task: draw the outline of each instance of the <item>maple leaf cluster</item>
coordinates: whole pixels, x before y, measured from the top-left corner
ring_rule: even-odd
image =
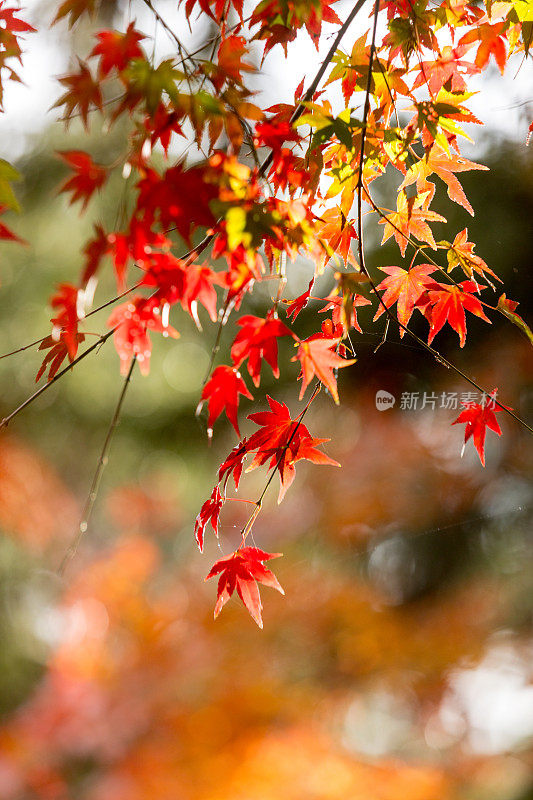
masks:
[[[0,0],[0,113],[4,113],[4,95],[5,81],[22,82],[17,70],[22,62],[22,44],[25,34],[35,32],[34,28],[19,16],[20,11],[19,7],[9,7],[8,0]],[[21,211],[11,183],[20,179],[18,172],[6,159],[0,159],[0,216],[8,211]],[[22,244],[27,244],[19,237],[4,223],[0,221],[0,240]]]
[[[230,474],[238,488],[246,457],[252,456],[248,471],[266,465],[269,476],[280,475],[280,501],[295,477],[295,463],[337,464],[318,448],[328,439],[313,439],[302,418],[321,388],[339,405],[338,370],[356,364],[352,336],[362,332],[357,311],[371,305],[375,322],[384,316],[438,357],[432,342],[447,323],[458,335],[461,348],[467,340],[466,313],[490,323],[486,310],[498,311],[533,339],[529,329],[505,294],[491,304],[484,299],[501,279],[474,249],[466,228],[444,240],[436,237],[433,226],[447,223],[435,206],[438,182],[445,185],[449,199],[474,215],[458,175],[487,168],[460,154],[465,125],[482,124],[468,108],[470,79],[495,62],[502,73],[512,53],[528,57],[532,30],[519,2],[487,3],[380,0],[372,12],[374,27],[345,49],[341,40],[362,4],[355,4],[344,24],[333,7],[337,0],[260,0],[245,19],[243,0],[180,0],[189,24],[201,15],[218,27],[207,59],[188,52],[177,35],[166,26],[176,46],[176,56],[158,61],[147,37],[131,19],[124,30],[96,30],[91,49],[60,81],[64,91],[56,104],[67,126],[77,116],[88,130],[95,114],[112,127],[119,120],[129,130],[125,148],[111,164],[79,149],[58,153],[69,172],[59,190],[84,210],[120,176],[127,181],[128,211],[110,224],[98,221],[83,251],[84,262],[78,285],[63,283],[52,298],[52,333],[39,345],[48,351],[37,375],[53,380],[65,359],[76,364],[86,306],[103,271],[111,265],[122,302],[107,319],[124,376],[138,363],[142,374],[148,374],[153,333],[177,339],[178,313],[188,314],[201,332],[203,315],[218,326],[217,342],[197,413],[206,405],[208,436],[224,413],[240,438],[239,402],[254,400],[246,371],[256,392],[268,370],[276,380],[292,361],[299,364],[300,400],[314,383],[304,410],[293,419],[286,405],[268,396],[269,409],[247,415],[260,429],[242,439],[219,468],[218,483],[196,519],[195,534],[201,550],[208,523],[217,535]],[[338,35],[336,44],[306,92],[303,78],[292,100],[261,109],[250,81],[259,73],[253,43],[264,43],[263,60],[276,48],[286,51],[301,30],[306,30],[318,48],[326,25]],[[256,581],[281,588],[262,563],[271,556],[244,543],[262,505],[260,500],[236,552],[216,564],[209,576],[220,574],[216,615],[235,590],[260,625],[261,608]],[[387,275],[381,281],[367,269],[362,238],[363,216],[383,226],[382,244],[393,238],[397,245],[397,263],[378,268]],[[16,36],[33,30],[1,4],[0,58],[21,58]],[[466,409],[457,421],[466,422],[484,464],[484,427],[500,432],[492,411],[485,405]],[[297,258],[305,258],[312,270],[307,289],[295,298],[287,289],[287,276]],[[64,0],[54,18],[71,24],[96,10],[93,0]],[[273,288],[271,305],[264,312],[236,314],[259,283]],[[386,175],[397,180],[392,210],[373,199],[373,182]],[[218,345],[232,318],[236,332],[228,346],[230,364],[216,363]],[[189,138],[203,158],[173,157],[176,141]],[[421,314],[428,323],[427,344],[409,328],[413,314]],[[304,309],[309,321],[316,313],[314,332],[302,339],[296,328]],[[346,108],[339,108],[327,95],[327,86],[339,84]],[[9,196],[11,173],[0,170],[1,199]],[[292,339],[297,349],[292,358],[286,356],[285,341]],[[0,237],[17,239],[0,224]],[[376,39],[380,20],[387,34]],[[318,84],[332,62],[323,88]],[[467,279],[456,280],[457,268]],[[158,11],[155,22],[166,25]]]
[[[302,422],[302,417],[293,420],[286,405],[267,396],[270,411],[251,414],[248,418],[260,426],[260,430],[239,442],[219,468],[218,483],[209,499],[204,504],[197,518],[195,530],[199,549],[203,550],[204,533],[207,522],[211,523],[214,532],[218,537],[218,521],[225,499],[226,488],[229,477],[233,476],[235,489],[238,489],[243,470],[244,461],[247,455],[254,454],[252,462],[248,468],[247,473],[264,464],[279,473],[280,487],[278,502],[281,502],[287,490],[295,478],[295,462],[305,459],[317,464],[340,466],[317,447],[330,439],[314,439],[307,428]]]
[[[22,53],[21,40],[26,33],[35,32],[35,28],[18,16],[20,9],[16,7],[9,7],[8,0],[1,0],[0,5],[0,111],[4,111],[3,102],[4,85],[3,81],[6,73],[8,80],[20,81],[20,77],[12,65],[13,61],[22,64]]]

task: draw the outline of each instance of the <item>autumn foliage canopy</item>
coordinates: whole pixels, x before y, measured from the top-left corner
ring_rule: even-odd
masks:
[[[204,18],[216,32],[199,52],[189,52],[153,3],[143,0],[174,45],[175,57],[155,61],[150,33],[138,29],[135,18],[122,30],[95,28],[90,47],[59,80],[63,93],[55,105],[66,126],[79,117],[88,132],[97,115],[127,131],[121,156],[110,163],[98,163],[85,149],[59,151],[66,175],[59,189],[83,213],[115,174],[124,176],[124,211],[115,228],[97,223],[83,250],[81,270],[55,289],[50,298],[52,329],[37,343],[44,356],[35,380],[42,382],[32,399],[112,337],[125,381],[117,412],[136,366],[148,376],[153,336],[178,338],[183,315],[189,315],[212,347],[211,364],[198,400],[197,415],[204,419],[209,440],[226,415],[239,439],[219,468],[216,484],[198,513],[194,531],[201,552],[206,534],[217,536],[230,485],[238,490],[243,471],[263,469],[266,484],[259,498],[242,497],[253,508],[235,551],[218,559],[206,576],[218,580],[215,617],[235,592],[262,628],[260,584],[284,592],[267,563],[282,554],[265,552],[249,540],[270,481],[279,479],[279,503],[295,479],[299,461],[339,467],[323,447],[329,440],[305,425],[306,410],[321,393],[339,406],[342,370],[357,370],[358,308],[372,306],[375,322],[381,317],[451,370],[456,368],[438,348],[440,332],[449,327],[465,347],[469,325],[504,315],[520,335],[532,336],[494,270],[476,252],[467,230],[447,230],[438,202],[438,187],[472,216],[475,212],[461,184],[462,173],[487,169],[462,155],[461,148],[480,121],[470,109],[475,77],[495,64],[501,73],[530,56],[533,8],[527,0],[468,2],[464,0],[359,0],[343,8],[344,18],[338,17],[336,0],[261,0],[256,5],[237,0],[179,0],[189,25]],[[287,52],[297,37],[309,36],[319,50],[326,23],[329,48],[312,77],[307,69],[292,99],[262,108],[254,90],[272,51]],[[483,399],[467,403],[453,424],[465,424],[465,444],[471,439],[484,466],[486,430],[502,434],[496,415],[518,417],[498,399],[497,390],[460,373]],[[0,78],[12,81],[34,28],[24,22],[24,12],[1,0]],[[277,379],[295,361],[300,371],[293,402],[304,401],[296,412],[272,395],[254,405],[246,437],[241,438],[242,400],[252,401],[267,371]],[[365,261],[364,233],[371,228],[396,243],[396,259],[373,272]],[[57,7],[55,21],[73,26],[96,11],[94,0],[66,0]],[[10,184],[18,175],[10,163],[0,161],[0,203],[2,212],[20,210]],[[309,288],[296,298],[286,290],[296,259],[308,265]],[[113,304],[104,334],[88,345],[87,318]],[[117,295],[91,307],[100,276],[113,271]],[[218,363],[219,343],[230,317],[237,327],[227,363]],[[269,306],[261,314],[251,300],[260,287],[268,288]],[[9,222],[0,224],[0,238],[25,246]],[[368,20],[368,31],[354,40],[350,26],[357,15]],[[314,333],[302,335],[300,314],[315,314]],[[417,317],[426,321],[424,338],[410,327]],[[291,339],[295,347],[288,358],[279,345]],[[2,421],[5,428],[21,407]],[[80,530],[87,529],[90,504]]]

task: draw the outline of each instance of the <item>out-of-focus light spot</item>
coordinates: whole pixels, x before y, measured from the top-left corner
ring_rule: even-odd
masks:
[[[400,536],[394,536],[377,544],[372,551],[368,563],[369,576],[372,581],[384,595],[389,604],[394,605],[403,602],[409,581],[414,575],[416,566],[407,542]]]
[[[198,344],[192,342],[181,344],[170,349],[163,362],[163,374],[170,387],[178,392],[186,394],[196,394],[201,388],[209,362],[209,357],[205,349]]]
[[[67,641],[72,644],[82,641],[86,638],[103,638],[108,628],[109,618],[105,606],[95,598],[89,597],[76,602],[68,608],[45,607],[35,613],[33,622],[35,634],[49,646],[55,646]]]
[[[405,744],[412,737],[413,713],[412,705],[404,699],[385,690],[380,690],[357,697],[349,706],[344,720],[343,745],[349,749],[373,757],[378,757],[401,750]]]
[[[467,744],[473,752],[483,754],[495,754],[508,751],[533,735],[533,665],[533,645],[520,650],[516,646],[503,642],[494,645],[479,665],[470,669],[456,670],[451,677],[451,689],[441,708],[440,716],[444,729],[453,735],[461,736],[466,721],[467,729]]]

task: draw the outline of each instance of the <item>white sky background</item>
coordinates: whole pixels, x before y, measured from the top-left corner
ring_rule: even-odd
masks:
[[[5,113],[0,115],[1,156],[13,162],[35,141],[35,135],[61,117],[61,109],[50,109],[63,91],[56,78],[69,71],[66,23],[62,22],[52,28],[50,24],[59,3],[39,0],[27,0],[21,16],[37,28],[39,33],[26,36],[23,65],[18,71],[25,85],[7,82],[4,99]],[[472,110],[486,125],[485,132],[514,139],[525,147],[528,126],[533,119],[533,75],[530,61],[520,66],[521,58],[518,54],[508,66],[503,78],[495,66],[491,66],[488,73],[473,80],[472,87],[484,89],[468,103]],[[267,57],[264,67],[265,77],[258,95],[258,104],[263,105],[292,101],[295,88],[305,75],[306,86],[310,83],[338,28],[326,24],[319,54],[305,31],[300,32],[295,43],[290,43],[288,59],[284,59],[281,46],[277,46]],[[183,12],[177,12],[177,1],[157,2],[157,9],[190,50],[199,44],[199,38],[194,34],[195,22],[193,13],[191,35]],[[151,12],[138,0],[130,5],[126,3],[122,23],[135,18],[139,29],[151,37],[155,27]],[[346,50],[353,38],[371,27],[367,12],[363,9],[343,41]],[[165,32],[159,26],[156,42],[157,57],[161,59],[175,54],[175,48]],[[352,0],[340,0],[336,7],[338,15],[344,19],[352,6]],[[477,126],[471,126],[471,137],[480,140],[483,134]],[[465,155],[475,156],[470,146],[465,146]],[[360,102],[356,95],[351,99],[355,106]],[[263,45],[258,43],[256,52],[261,54]],[[255,2],[244,5],[252,8]],[[120,28],[120,19],[115,24]]]

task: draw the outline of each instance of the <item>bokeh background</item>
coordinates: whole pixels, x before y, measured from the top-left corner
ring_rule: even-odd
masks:
[[[210,536],[202,557],[192,538],[194,519],[215,480],[217,466],[235,443],[234,431],[219,420],[209,447],[203,418],[194,415],[217,329],[204,317],[202,335],[183,314],[172,320],[182,338],[155,341],[150,377],[134,375],[87,536],[63,579],[56,570],[75,532],[122,381],[111,342],[44,394],[3,432],[0,447],[0,793],[1,800],[338,800],[527,800],[533,797],[532,447],[526,431],[500,413],[503,436],[487,435],[487,467],[483,470],[470,443],[460,459],[464,426],[450,426],[460,410],[437,408],[400,409],[401,393],[460,394],[471,389],[394,330],[376,353],[385,324],[361,310],[362,333],[353,335],[358,362],[339,376],[341,407],[320,395],[305,420],[313,435],[332,437],[326,451],[343,469],[298,464],[296,481],[279,508],[274,485],[253,531],[258,547],[285,554],[274,566],[287,597],[263,589],[265,630],[259,631],[236,599],[212,622],[215,587],[202,580],[220,551]],[[7,95],[1,127],[8,157],[16,158],[22,179],[16,190],[24,213],[10,222],[30,246],[4,245],[0,265],[1,351],[6,352],[47,333],[50,313],[44,303],[58,282],[75,280],[92,222],[116,223],[130,188],[118,177],[83,218],[56,190],[65,173],[55,150],[85,148],[107,164],[123,149],[127,122],[107,131],[96,114],[88,136],[75,120],[66,134],[55,112],[44,113],[60,93],[52,75],[66,70],[73,53],[89,51],[91,26],[50,28],[54,4],[33,2],[29,19],[42,31],[28,46],[26,85]],[[525,64],[516,83],[489,73],[480,115],[488,126],[468,155],[490,166],[490,172],[464,175],[464,188],[477,213],[474,219],[442,196],[447,223],[435,237],[449,239],[467,225],[478,252],[505,282],[505,290],[527,320],[532,261],[533,161],[525,142],[531,108]],[[491,327],[469,314],[467,347],[460,351],[456,334],[440,333],[435,342],[447,356],[531,424],[531,346],[518,329],[496,314]],[[269,82],[256,88],[273,102],[288,101],[303,72],[312,76],[320,58],[304,40],[288,65],[275,52],[266,63]],[[0,411],[7,414],[32,391],[41,354],[32,349],[0,361]],[[288,403],[295,417],[300,408],[291,348],[281,349],[282,381],[265,376],[255,401],[263,405],[265,392]],[[155,26],[142,6],[101,5],[99,24],[120,26],[129,15],[150,35]],[[223,513],[220,546],[226,554],[236,545],[247,506],[228,502]],[[197,26],[191,34],[172,3],[160,3],[161,11],[188,42],[200,43],[214,32]],[[370,268],[399,263],[396,246],[383,247],[369,225]],[[311,267],[296,263],[286,294],[293,298],[307,286]],[[266,479],[259,469],[243,479],[241,496],[256,498]],[[394,409],[378,412],[374,397],[380,388],[396,396]],[[114,295],[112,276],[102,276],[96,302]],[[304,312],[299,319],[301,335],[315,331],[315,316]],[[222,336],[221,363],[235,332],[231,320]],[[246,300],[250,313],[264,308],[265,294]],[[90,319],[96,335],[105,329],[106,311]],[[242,405],[242,433],[252,431],[247,400]],[[155,47],[164,56],[170,46],[158,29]],[[394,183],[382,187],[384,202]]]

